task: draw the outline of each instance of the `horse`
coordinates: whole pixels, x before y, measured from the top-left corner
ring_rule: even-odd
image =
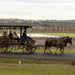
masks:
[[[72,43],[72,37],[71,39],[68,35],[67,37],[57,38],[48,38],[45,42],[45,44],[44,55],[47,48],[51,54],[52,53],[50,49],[52,47],[56,47],[56,49],[55,53],[57,54],[57,49],[60,48],[60,54],[64,54],[64,47],[68,46],[67,45],[67,43],[73,44]],[[63,51],[62,52],[62,50],[63,50]]]

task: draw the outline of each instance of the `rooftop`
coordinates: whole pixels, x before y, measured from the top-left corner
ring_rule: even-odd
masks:
[[[0,23],[0,29],[9,28],[7,29],[12,28],[26,28],[24,29],[28,28],[31,28],[32,26],[31,25],[19,24],[12,24]]]

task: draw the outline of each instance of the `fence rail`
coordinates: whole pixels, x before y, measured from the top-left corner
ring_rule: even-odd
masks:
[[[75,31],[75,27],[40,27],[42,28],[38,27],[36,27],[32,29],[32,32],[55,32],[62,33],[60,32],[65,33],[63,32],[70,33],[74,33]]]

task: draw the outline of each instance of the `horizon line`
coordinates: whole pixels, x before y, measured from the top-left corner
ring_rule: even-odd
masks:
[[[30,19],[18,18],[0,18],[1,19],[16,19],[27,20],[75,20],[75,19]]]

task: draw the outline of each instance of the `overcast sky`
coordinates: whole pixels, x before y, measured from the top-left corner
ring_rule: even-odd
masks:
[[[11,18],[22,19],[26,19],[31,20],[29,19],[36,20],[64,20],[75,19],[75,0],[0,0],[0,18]]]

